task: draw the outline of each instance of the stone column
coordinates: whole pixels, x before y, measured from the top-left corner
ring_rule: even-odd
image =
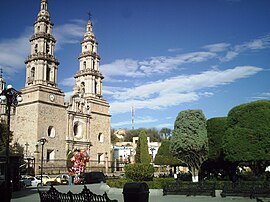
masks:
[[[37,149],[36,151],[34,151],[35,164],[35,168],[34,169],[35,175],[40,174],[40,168],[39,170],[40,162],[40,153]]]
[[[90,138],[89,134],[90,128],[90,117],[87,117],[86,122],[86,138],[89,142]]]
[[[108,160],[107,151],[105,154],[105,173],[108,174]]]
[[[69,114],[68,119],[68,140],[71,140],[72,139],[73,129],[73,122],[74,116],[71,114]]]

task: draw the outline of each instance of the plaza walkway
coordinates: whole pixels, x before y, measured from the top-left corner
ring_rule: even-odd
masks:
[[[197,196],[191,196],[187,197],[187,196],[176,195],[162,196],[162,190],[150,190],[149,198],[149,202],[206,202],[256,202],[256,200],[247,198],[239,197],[229,197],[223,198],[219,197]],[[96,184],[88,185],[87,186],[91,191],[97,194],[103,194],[106,190],[110,199],[116,199],[120,202],[124,202],[122,191],[122,189],[110,188],[105,183]],[[12,197],[12,202],[39,202],[39,197],[38,193],[37,188],[28,188],[21,191],[13,192]],[[74,193],[79,193],[83,189],[83,185],[74,185],[70,186],[66,185],[61,185],[59,186],[55,186],[58,191],[65,192],[71,191]],[[50,187],[43,187],[42,190],[48,190]],[[270,201],[270,199],[262,199],[266,202]]]

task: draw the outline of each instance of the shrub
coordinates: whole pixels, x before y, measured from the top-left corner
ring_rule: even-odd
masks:
[[[153,178],[153,181],[146,181],[147,185],[148,185],[149,189],[163,189],[166,184],[173,183],[175,182],[175,179],[173,178]],[[109,179],[105,181],[110,187],[119,188],[123,188],[126,183],[129,182],[133,182],[132,180],[128,179]]]
[[[126,177],[134,181],[152,181],[154,176],[154,169],[153,165],[149,164],[136,163],[134,164],[129,164],[125,165],[125,173]]]
[[[106,179],[106,184],[111,187],[118,188],[123,188],[126,183],[128,182],[132,182],[131,180],[125,179],[108,179],[107,181]]]

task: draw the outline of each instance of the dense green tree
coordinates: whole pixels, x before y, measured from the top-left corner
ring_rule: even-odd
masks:
[[[0,123],[0,154],[5,154],[6,148],[6,144],[8,131],[8,127],[7,124],[3,123]],[[9,138],[11,144],[12,138],[12,132],[10,132],[10,136]],[[10,148],[11,150],[11,147]]]
[[[146,131],[147,137],[150,137],[150,141],[153,142],[161,142],[161,138],[159,132],[156,128],[149,128],[147,129],[143,129]]]
[[[219,159],[222,154],[222,147],[223,139],[227,126],[226,127],[227,121],[227,117],[215,117],[217,118],[212,118],[207,120],[207,132],[208,140],[209,152],[208,157],[210,160],[214,160]]]
[[[224,160],[224,156],[222,148],[223,140],[224,135],[227,128],[227,117],[216,117],[207,120],[207,127],[208,145],[209,147],[208,160],[204,162],[203,163],[201,167],[200,177],[203,178],[207,177],[209,178],[214,176],[216,178],[223,179],[227,177],[230,177],[230,179],[233,179],[236,173],[236,168],[238,164],[237,162],[232,162]]]
[[[178,158],[187,164],[191,170],[193,182],[198,181],[198,173],[200,169],[202,163],[207,159],[208,151],[208,144],[206,124],[206,120],[202,110],[186,110],[180,112],[177,117],[174,125],[174,129],[173,134],[171,140],[170,149],[173,154]]]
[[[138,129],[130,130],[126,130],[126,134],[124,140],[125,141],[130,142],[134,141],[131,139],[134,137],[138,137],[141,131],[145,131],[147,135],[147,137],[150,137],[150,141],[155,142],[160,142],[161,140],[161,138],[157,129],[153,128],[146,129],[144,128],[140,128]]]
[[[152,164],[136,163],[134,164],[126,164],[124,168],[125,170],[125,172],[126,178],[130,179],[134,181],[140,182],[141,181],[152,181],[154,176],[154,167]]]
[[[170,145],[170,140],[164,139],[163,141],[162,139],[161,146],[159,148],[154,160],[154,164],[159,165],[167,165],[174,166],[183,165],[184,163],[180,160],[172,155],[172,154],[169,149]]]
[[[228,116],[227,124],[228,128],[226,132],[224,137],[223,148],[226,160],[237,162],[236,161],[249,163],[250,167],[256,175],[260,175],[264,172],[267,165],[269,165],[270,157],[270,100],[261,100],[253,102],[240,105],[235,107],[229,111]]]
[[[135,130],[126,130],[126,134],[124,138],[124,141],[127,142],[132,142],[133,141],[133,137],[138,137],[140,132],[138,129],[133,129]]]
[[[165,139],[167,139],[171,136],[172,130],[169,128],[163,128],[159,131],[160,137],[161,137]]]
[[[150,162],[150,158],[148,150],[148,146],[146,132],[143,130],[142,130],[139,135],[139,139],[138,140],[136,149],[135,162],[138,163],[149,164]]]

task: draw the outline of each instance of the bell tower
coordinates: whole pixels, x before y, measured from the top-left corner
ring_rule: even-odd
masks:
[[[57,85],[57,75],[59,63],[54,54],[54,50],[56,41],[52,33],[53,27],[48,10],[48,0],[40,0],[40,9],[34,24],[34,29],[32,37],[30,39],[31,52],[25,61],[26,67],[26,74],[25,87],[21,91],[23,100],[16,109],[16,114],[13,127],[14,137],[21,145],[29,144],[28,151],[29,155],[33,156],[37,149],[36,145],[38,140],[44,137],[49,141],[44,146],[44,154],[47,159],[47,165],[55,159],[65,159],[66,155],[65,146],[67,116],[66,107],[64,103],[64,93]],[[40,146],[38,151],[40,152]]]
[[[26,66],[26,80],[25,87],[35,85],[39,85],[39,84],[47,86],[57,87],[57,74],[59,62],[54,55],[54,50],[56,41],[52,34],[53,23],[51,22],[50,17],[48,10],[48,4],[47,0],[41,0],[41,7],[36,20],[34,23],[34,33],[30,39],[31,47],[31,52],[25,62]]]
[[[79,59],[79,70],[74,77],[75,77],[76,81],[76,85],[74,86],[78,88],[74,90],[76,90],[80,89],[84,96],[85,97],[101,98],[102,96],[102,81],[104,77],[103,76],[99,70],[99,65],[100,57],[97,52],[97,46],[98,44],[95,38],[94,34],[92,30],[92,23],[90,19],[89,19],[86,26],[86,33],[84,34],[84,38],[82,42],[81,43],[82,47],[82,51],[78,59]]]
[[[110,147],[111,143],[110,136],[110,120],[109,103],[102,97],[102,84],[103,76],[99,68],[100,57],[97,51],[97,46],[98,44],[92,29],[92,23],[90,17],[89,18],[86,25],[86,31],[83,39],[81,43],[81,52],[79,56],[79,69],[74,76],[75,80],[75,84],[73,89],[73,93],[68,108],[68,132],[67,143],[69,150],[73,149],[75,147],[87,149],[90,158],[99,160],[97,162],[103,162],[108,157],[110,161]]]

